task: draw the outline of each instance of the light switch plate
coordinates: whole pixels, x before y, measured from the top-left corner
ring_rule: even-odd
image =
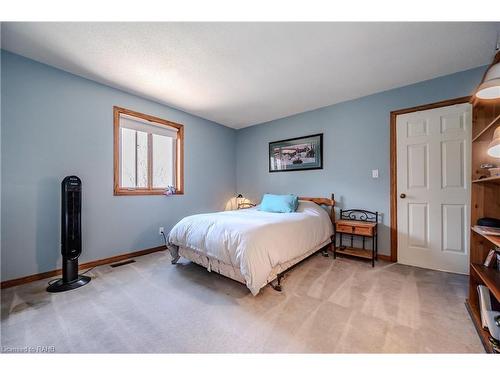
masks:
[[[373,169],[372,172],[372,178],[376,179],[377,178],[379,177],[379,170],[377,169]]]

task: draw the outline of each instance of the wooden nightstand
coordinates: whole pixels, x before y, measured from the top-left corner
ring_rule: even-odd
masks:
[[[336,221],[335,225],[334,240],[334,260],[338,254],[343,254],[360,258],[371,259],[373,268],[378,254],[378,247],[377,243],[378,237],[377,229],[378,217],[378,212],[374,212],[355,209],[357,210],[340,210],[340,220]],[[353,246],[354,235],[362,238],[362,248],[357,248]],[[347,234],[350,238],[350,246],[343,246],[343,236]],[[366,239],[371,240],[371,249],[366,249],[365,245]],[[339,236],[339,246],[337,246],[337,236]]]

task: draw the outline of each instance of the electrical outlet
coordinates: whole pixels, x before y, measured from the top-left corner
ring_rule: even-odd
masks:
[[[377,169],[373,169],[372,172],[372,178],[376,179],[377,178],[379,177],[379,170]]]
[[[164,227],[159,227],[159,235],[163,235],[164,233]]]

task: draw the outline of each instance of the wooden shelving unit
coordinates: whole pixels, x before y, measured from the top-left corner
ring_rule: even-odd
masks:
[[[491,177],[486,177],[481,179],[473,180],[472,183],[491,183],[500,184],[500,176],[495,176]]]
[[[487,135],[490,135],[490,139],[493,132],[496,127],[496,126],[500,125],[500,115],[498,115],[489,123],[481,130],[477,132],[477,134],[472,138],[472,142],[478,141],[482,139],[486,138]]]
[[[493,353],[493,348],[490,340],[490,336],[488,330],[482,327],[478,302],[477,297],[477,285],[481,284],[486,285],[489,289],[492,297],[492,301],[496,307],[493,308],[498,309],[500,297],[500,272],[491,268],[488,268],[479,264],[471,264],[470,275],[471,284],[469,288],[474,288],[476,296],[474,299],[470,297],[466,302],[466,306],[478,334],[484,347],[486,352]]]
[[[479,311],[477,307],[472,307],[467,299],[466,303],[466,307],[470,315],[473,322],[474,326],[487,353],[494,353],[489,339],[490,336],[488,330],[484,329],[481,324],[481,320]]]
[[[497,269],[484,267],[483,263],[490,249],[500,246],[500,236],[485,235],[476,227],[477,219],[484,217],[500,218],[500,176],[485,177],[485,171],[480,168],[480,164],[487,163],[500,164],[500,159],[496,159],[487,155],[487,149],[496,127],[500,125],[500,100],[493,101],[477,101],[473,103],[472,172],[471,199],[471,224],[469,294],[466,305],[476,329],[487,353],[494,353],[488,330],[483,328],[481,324],[477,286],[484,285],[489,288],[493,306],[496,310],[500,310],[500,273]]]
[[[500,301],[500,272],[492,268],[485,267],[484,265],[472,264],[472,268],[477,275],[484,283],[488,287],[490,291],[497,300]]]
[[[471,227],[471,228],[473,231],[481,236],[485,239],[490,242],[494,245],[498,247],[500,247],[500,236],[496,236],[490,235],[485,234],[475,226]]]

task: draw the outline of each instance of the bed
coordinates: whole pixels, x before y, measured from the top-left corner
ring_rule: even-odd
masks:
[[[174,265],[181,256],[210,270],[216,272],[246,285],[253,295],[257,295],[261,289],[269,283],[277,290],[281,290],[280,280],[284,272],[308,257],[330,245],[332,240],[334,219],[334,197],[330,198],[310,198],[300,197],[297,211],[292,213],[273,213],[261,211],[257,207],[238,210],[194,215],[186,217],[176,224],[168,235],[167,245]],[[277,286],[271,283],[277,279]]]

